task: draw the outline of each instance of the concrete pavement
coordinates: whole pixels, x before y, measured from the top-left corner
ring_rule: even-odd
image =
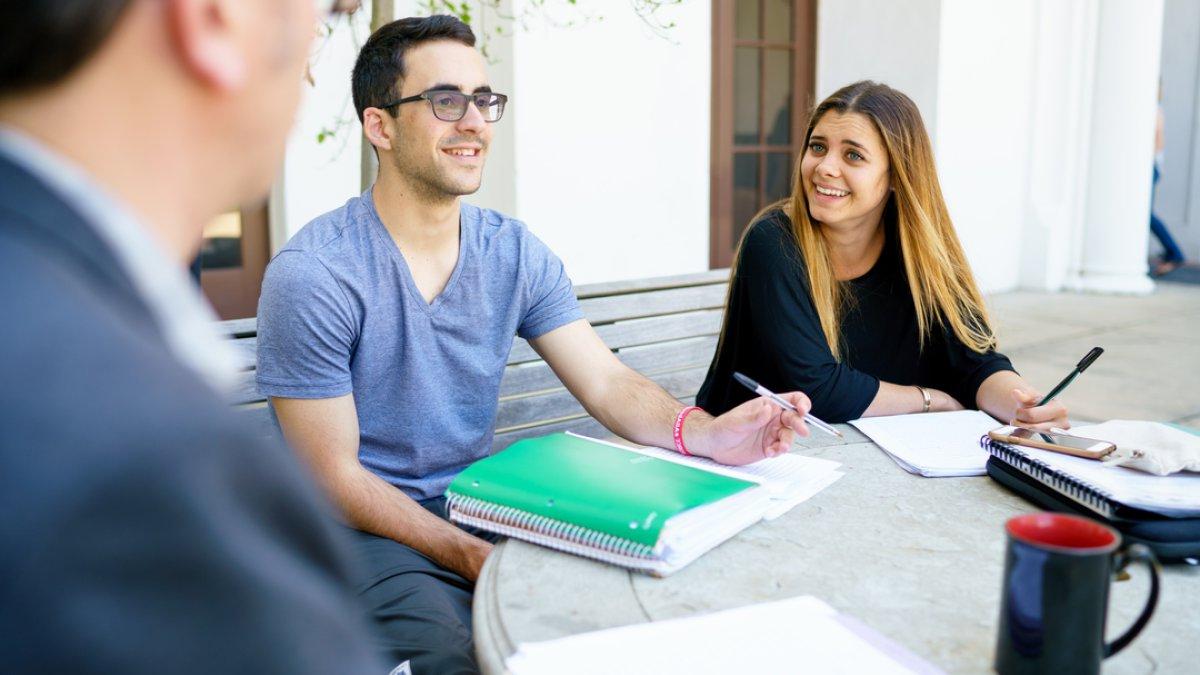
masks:
[[[1200,428],[1200,286],[1159,282],[1154,293],[1147,296],[1123,296],[1059,293],[1013,292],[989,296],[988,303],[997,326],[1000,351],[1009,356],[1017,370],[1033,385],[1046,392],[1065,376],[1092,346],[1104,347],[1105,353],[1060,397],[1068,407],[1073,422],[1091,422],[1112,419],[1138,419],[1173,422]]]

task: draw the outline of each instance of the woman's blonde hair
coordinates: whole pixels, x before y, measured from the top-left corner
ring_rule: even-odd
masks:
[[[804,138],[804,153],[815,126],[827,112],[859,113],[871,120],[882,139],[888,155],[891,192],[883,215],[885,228],[893,219],[917,317],[921,348],[935,326],[948,326],[961,342],[980,354],[995,347],[996,341],[981,293],[976,284],[946,208],[937,176],[931,144],[917,107],[905,94],[877,82],[861,81],[843,87],[819,104],[811,115]],[[808,285],[826,340],[836,360],[842,360],[840,324],[853,298],[849,296],[844,283],[835,279],[828,243],[809,215],[799,158],[793,176],[791,196],[766,207],[754,220],[773,210],[784,210],[791,218],[792,232],[807,269]]]

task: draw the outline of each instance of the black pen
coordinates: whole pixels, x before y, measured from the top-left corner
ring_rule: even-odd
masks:
[[[1088,367],[1105,351],[1099,347],[1094,347],[1084,356],[1074,369],[1039,402],[1038,406],[1044,405],[1062,392],[1081,373]],[[1041,436],[1048,443],[1052,442],[1051,436],[1042,432]]]
[[[736,372],[732,375],[739,383],[758,394],[767,398],[783,408],[795,412],[799,411],[786,400],[745,375]],[[810,414],[803,415],[804,421],[831,435],[842,438],[842,434],[830,425]]]
[[[1057,396],[1081,373],[1093,363],[1104,351],[1102,347],[1094,347],[1082,358],[1073,371],[1069,374],[1045,396],[1038,404],[1038,406],[1044,405]]]

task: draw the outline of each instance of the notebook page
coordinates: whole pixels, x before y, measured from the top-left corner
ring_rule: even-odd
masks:
[[[584,436],[579,437],[611,445],[679,464],[693,466],[732,477],[761,483],[777,498],[790,499],[801,493],[808,491],[814,482],[818,482],[836,471],[841,465],[836,461],[799,455],[790,453],[742,466],[726,466],[704,457],[686,457],[673,451],[655,447],[625,446]]]
[[[710,673],[761,673],[814,672],[839,674],[876,673],[890,674],[933,673],[938,671],[902,648],[855,621],[842,621],[839,614],[825,603],[808,595],[692,617],[652,622],[581,634],[553,641],[521,644],[506,664],[513,675],[541,675],[571,673],[606,675],[613,673],[658,675]]]
[[[1024,446],[1017,446],[1018,450],[1060,472],[1083,481],[1105,492],[1118,502],[1131,506],[1175,516],[1191,516],[1200,515],[1200,473],[1183,473],[1166,476],[1158,476],[1119,466],[1106,466],[1102,462]]]
[[[966,410],[960,411],[863,418],[849,422],[878,445],[909,472],[928,477],[938,477],[984,475],[988,453],[979,446],[980,438],[1001,425],[988,415],[979,411]]]

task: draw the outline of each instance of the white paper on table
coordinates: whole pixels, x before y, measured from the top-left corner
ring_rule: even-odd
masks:
[[[938,673],[935,668],[854,619],[841,615],[827,604],[809,595],[692,617],[646,623],[593,632],[545,642],[522,643],[505,664],[514,675],[558,675],[562,673],[609,675],[613,673],[656,675],[718,673],[775,673],[814,672],[840,674],[873,673],[885,674]]]
[[[929,413],[863,418],[849,422],[878,445],[903,468],[911,473],[929,477],[943,477],[984,475],[986,462],[989,455],[980,445],[980,438],[1002,425],[982,411],[964,410],[951,412]]]
[[[835,470],[826,474],[818,476],[804,482],[801,488],[790,493],[786,496],[773,500],[763,516],[764,520],[773,520],[783,515],[829,486],[845,475],[842,471]]]

